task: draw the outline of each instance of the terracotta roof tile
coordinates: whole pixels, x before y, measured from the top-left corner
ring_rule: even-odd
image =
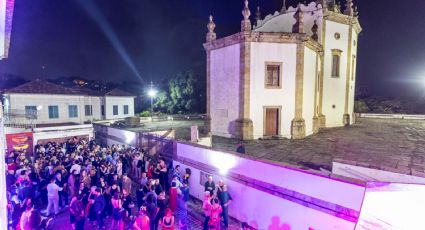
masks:
[[[119,89],[114,89],[106,93],[98,91],[80,87],[70,88],[66,87],[46,81],[46,80],[37,79],[30,82],[21,85],[11,89],[5,91],[6,94],[36,94],[59,95],[79,95],[96,96],[100,97],[105,96],[130,97],[135,97],[135,95]]]
[[[121,97],[119,96],[124,97],[136,97],[136,96],[128,92],[121,90],[117,88],[115,89],[114,89],[106,93],[105,92],[105,96],[114,96]]]

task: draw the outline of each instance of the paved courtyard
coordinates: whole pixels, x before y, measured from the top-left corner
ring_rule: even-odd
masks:
[[[381,119],[359,118],[354,126],[321,130],[318,134],[310,136],[301,140],[257,140],[244,142],[247,154],[256,158],[288,163],[294,165],[301,167],[318,170],[323,169],[331,171],[333,161],[394,172],[418,176],[425,177],[425,120]],[[237,140],[218,137],[213,137],[213,148],[229,151],[235,151]]]

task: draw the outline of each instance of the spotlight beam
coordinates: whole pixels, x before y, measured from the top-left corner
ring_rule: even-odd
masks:
[[[113,29],[102,14],[98,7],[94,4],[92,0],[78,0],[79,5],[83,8],[86,12],[96,23],[100,28],[108,40],[126,64],[135,75],[141,80],[141,76],[138,71],[126,50],[116,34]]]

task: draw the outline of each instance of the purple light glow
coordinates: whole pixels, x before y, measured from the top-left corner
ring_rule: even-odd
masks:
[[[7,58],[10,44],[11,33],[12,29],[12,19],[14,8],[14,4],[15,0],[3,0],[1,1],[0,2],[0,59]]]

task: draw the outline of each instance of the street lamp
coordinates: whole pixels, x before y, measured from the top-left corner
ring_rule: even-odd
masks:
[[[150,88],[148,92],[148,96],[150,97],[150,101],[151,105],[150,112],[152,118],[153,112],[153,100],[156,96],[157,92],[153,87],[152,81],[151,84]]]

